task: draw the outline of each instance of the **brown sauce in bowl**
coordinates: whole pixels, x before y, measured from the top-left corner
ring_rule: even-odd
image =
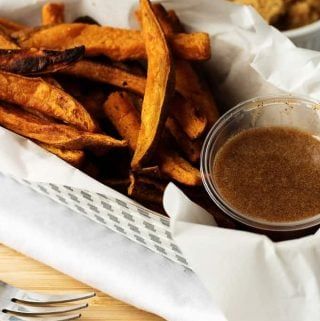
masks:
[[[245,130],[230,138],[220,149],[215,158],[213,166],[213,180],[218,192],[224,201],[232,208],[247,217],[273,222],[291,222],[308,218],[320,214],[320,141],[309,133],[288,127],[265,127]]]

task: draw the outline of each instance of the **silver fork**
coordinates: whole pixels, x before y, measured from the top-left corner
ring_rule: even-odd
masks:
[[[79,294],[57,295],[42,294],[29,292],[19,289],[0,281],[0,321],[56,321],[63,321],[79,319],[81,315],[78,311],[89,306],[87,303],[80,304],[62,305],[60,304],[70,303],[91,298],[95,296],[95,292]]]

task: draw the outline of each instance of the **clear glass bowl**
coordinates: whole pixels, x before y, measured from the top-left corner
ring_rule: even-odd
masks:
[[[220,195],[213,180],[212,171],[215,157],[219,149],[229,138],[246,129],[262,127],[279,126],[291,127],[306,131],[315,136],[320,137],[320,103],[314,100],[302,97],[294,96],[278,96],[276,97],[261,97],[243,102],[233,108],[226,113],[217,121],[208,134],[204,143],[201,156],[201,174],[204,185],[209,195],[216,205],[225,213],[234,219],[246,225],[260,230],[279,231],[296,231],[312,227],[320,224],[320,213],[307,219],[287,222],[274,222],[253,218],[241,213],[230,207]]]

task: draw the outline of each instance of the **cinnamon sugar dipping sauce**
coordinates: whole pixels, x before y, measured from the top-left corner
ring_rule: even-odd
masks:
[[[260,98],[245,102],[235,107],[221,117],[211,130],[205,142],[202,153],[201,166],[202,176],[205,187],[214,202],[227,214],[240,222],[260,230],[281,231],[292,231],[304,229],[320,224],[320,109],[317,102],[303,98],[288,96],[282,96],[273,98]]]
[[[289,127],[268,127],[244,130],[227,141],[218,152],[214,161],[212,174],[219,193],[230,206],[238,211],[254,218],[263,219],[274,222],[280,222],[293,221],[311,217],[320,213],[320,141],[308,133]]]

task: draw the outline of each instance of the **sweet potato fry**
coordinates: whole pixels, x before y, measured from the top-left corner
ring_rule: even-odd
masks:
[[[85,60],[82,60],[60,71],[61,73],[78,77],[81,77],[119,87],[133,92],[139,95],[144,95],[146,83],[145,77],[131,73],[127,71],[114,66],[99,63]],[[202,135],[206,127],[206,120],[194,104],[185,100],[184,98],[178,95],[180,97],[175,97],[171,100],[169,109],[170,109],[173,116],[177,118],[178,123],[180,123],[181,127],[190,138],[194,139]]]
[[[168,117],[167,121],[166,122],[166,127],[171,134],[175,140],[177,144],[181,149],[183,153],[190,162],[195,163],[199,161],[201,152],[202,142],[198,140],[190,140],[180,127],[174,120],[174,119]]]
[[[175,64],[176,70],[176,89],[181,95],[195,104],[199,107],[201,113],[206,117],[207,121],[207,127],[210,128],[216,121],[219,117],[218,109],[214,99],[210,91],[205,83],[199,76],[195,71],[189,62],[182,60],[177,60]]]
[[[140,0],[140,8],[142,20],[142,31],[148,58],[148,64],[147,79],[145,93],[143,100],[141,115],[141,125],[138,138],[137,145],[131,164],[133,169],[140,168],[151,158],[160,138],[166,120],[168,108],[168,102],[173,91],[174,85],[174,72],[172,58],[163,32],[152,10],[149,0]]]
[[[88,131],[93,131],[97,130],[97,126],[83,106],[70,96],[60,89],[44,81],[40,78],[30,78],[5,72],[0,72],[0,99],[4,101],[23,106],[29,109],[33,109],[43,113],[48,116],[58,119],[75,126],[80,129]]]
[[[179,94],[175,94],[170,104],[170,113],[176,121],[181,127],[188,137],[193,140],[199,138],[204,132],[207,124],[207,120],[194,105],[190,100],[187,100]]]
[[[56,24],[63,23],[64,21],[64,4],[62,3],[48,3],[42,6],[42,24],[45,25]]]
[[[61,51],[34,49],[11,49],[13,50],[0,49],[0,70],[1,70],[18,74],[31,75],[29,74],[36,75],[55,72],[62,69],[71,64],[77,61],[83,57],[85,49],[83,46]]]
[[[176,60],[176,90],[188,100],[198,107],[197,108],[200,114],[204,115],[207,120],[208,126],[210,128],[218,118],[218,110],[212,95],[208,89],[192,67],[191,63],[183,60]],[[162,27],[166,32],[166,36],[172,35],[178,32],[184,32],[183,28],[178,18],[172,10],[170,15],[161,4],[154,4],[153,9]],[[181,124],[183,129],[186,127]]]
[[[127,141],[130,149],[134,151],[138,137],[138,133],[140,126],[140,118],[128,94],[115,92],[110,95],[104,105],[104,111],[119,133],[121,137]],[[162,157],[157,157],[161,171],[167,176],[182,184],[191,186],[200,184],[201,182],[199,171],[195,168],[183,158],[173,151],[168,149],[167,146],[162,146],[157,155]],[[142,169],[136,170],[141,174]]]
[[[22,30],[26,28],[27,28],[27,26],[13,21],[8,19],[2,18],[0,18],[0,26],[4,28],[9,32],[13,32]]]
[[[64,160],[73,166],[78,167],[80,167],[84,161],[85,155],[84,151],[78,150],[71,150],[58,148],[54,146],[41,143],[38,143],[38,145],[50,152],[54,154],[60,158]]]
[[[140,95],[144,95],[146,81],[145,77],[134,74],[119,68],[113,66],[90,61],[86,60],[82,60],[62,70],[61,69],[61,73],[78,77],[81,77],[100,82],[113,85],[120,88],[127,89],[131,91]]]
[[[17,49],[19,48],[7,34],[0,28],[0,48],[3,49]]]
[[[183,158],[176,152],[170,149],[166,148],[159,151],[157,155],[159,159],[159,164],[161,172],[171,178],[185,185],[190,186],[197,186],[201,185],[201,178],[199,170],[193,166]]]
[[[197,105],[177,94],[176,94],[171,103],[170,110],[172,115],[180,125],[182,130],[186,133],[189,138],[195,139],[201,136],[204,132],[206,128],[207,123],[206,119],[199,109]],[[166,36],[171,36],[175,34],[176,30],[175,26],[171,24],[170,18],[165,8],[160,4],[153,4],[152,9],[158,20]],[[141,23],[141,15],[139,11],[136,14],[138,18],[140,25]],[[183,72],[180,68],[179,70],[175,70],[176,74]],[[183,75],[178,75],[176,77],[180,77]]]
[[[166,36],[169,36],[179,32],[181,31],[177,29],[178,25],[173,23],[171,20],[172,19],[168,12],[161,3],[153,3],[152,5],[152,9],[160,24]],[[141,23],[141,15],[139,10],[135,11],[135,16],[140,25]]]
[[[176,73],[176,90],[183,96],[195,104],[203,115],[206,117],[209,129],[219,117],[218,108],[210,91],[204,82],[199,76],[189,61],[177,59],[175,63]],[[174,11],[167,12],[161,4],[154,4],[153,9],[155,12],[161,25],[166,31],[166,35],[172,35],[176,33],[180,33],[185,31]]]
[[[142,36],[140,31],[115,28],[110,27],[76,23],[70,24],[61,24],[50,26],[39,27],[12,33],[12,36],[17,40],[19,45],[23,48],[65,49],[83,45],[86,47],[86,55],[90,56],[105,55],[114,61],[145,59],[147,55]],[[206,60],[210,58],[210,40],[207,33],[191,33],[189,34],[176,34],[169,38],[170,43],[173,51],[179,57],[189,60]]]
[[[165,187],[165,184],[150,178],[137,175],[135,172],[130,175],[130,185],[128,189],[128,195],[138,200],[161,204],[164,191]]]
[[[99,148],[107,150],[111,148],[122,148],[127,146],[127,142],[118,140],[106,135],[81,131],[67,125],[54,123],[36,116],[25,111],[12,106],[10,107],[6,107],[0,106],[0,125],[17,133],[24,136],[46,144],[48,144],[60,148],[81,150],[85,148]]]
[[[140,127],[140,116],[136,110],[137,107],[132,105],[132,97],[125,93],[112,93],[104,106],[104,112],[118,130],[121,136],[126,138],[132,150],[135,150],[136,146],[137,136],[136,134]],[[171,134],[182,151],[190,162],[195,162],[199,161],[201,150],[201,142],[198,140],[192,140],[185,134],[184,134],[176,120],[169,116],[166,121],[166,128]],[[160,178],[159,171],[152,167],[148,167],[135,170],[142,175],[151,176]],[[141,106],[138,106],[138,110],[141,111]]]
[[[104,111],[106,115],[111,122],[117,130],[121,137],[127,141],[129,146],[132,151],[135,151],[137,144],[138,136],[140,128],[140,116],[131,101],[127,93],[123,92],[115,92],[110,94],[107,100],[104,105]]]

